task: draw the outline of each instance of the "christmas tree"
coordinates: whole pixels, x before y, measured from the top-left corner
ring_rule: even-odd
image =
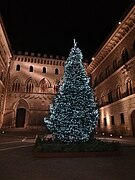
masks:
[[[86,74],[86,72],[82,63],[82,60],[83,56],[81,51],[77,46],[77,44],[74,39],[74,46],[71,50],[70,54],[65,63],[65,67],[64,71],[63,80],[59,88],[58,92],[53,101],[50,107],[50,114],[49,118],[45,118],[45,123],[50,132],[54,134],[57,138],[58,139],[63,142],[84,142],[89,140],[92,133],[96,125],[96,123],[98,119],[99,114],[98,110],[97,105],[95,102],[93,91],[91,87],[90,86],[89,79]]]

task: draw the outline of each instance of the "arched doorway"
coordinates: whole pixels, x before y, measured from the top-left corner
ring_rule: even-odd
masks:
[[[25,121],[26,111],[27,110],[23,108],[19,108],[17,109],[16,118],[16,127],[24,127]]]
[[[133,136],[135,136],[135,110],[134,110],[131,115],[132,128],[133,132]]]

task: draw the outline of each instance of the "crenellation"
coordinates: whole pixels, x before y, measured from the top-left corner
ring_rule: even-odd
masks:
[[[14,60],[20,61],[23,62],[34,63],[41,64],[54,65],[61,66],[62,63],[64,67],[64,63],[63,60],[59,59],[58,58],[56,62],[56,59],[40,57],[34,56],[34,53],[31,53],[31,55],[23,55],[22,53],[18,55],[14,55]]]
[[[37,57],[41,57],[41,54],[39,53],[38,52]]]
[[[34,58],[35,54],[36,53],[31,53],[31,57],[32,55]]]
[[[65,60],[65,56],[62,56],[62,60]]]
[[[60,58],[57,54],[56,57],[56,59],[59,59]]]
[[[43,57],[46,58],[47,58],[47,54],[44,54]]]
[[[18,51],[18,55],[21,55],[22,53],[22,51]]]
[[[53,55],[50,55],[50,59],[53,59]]]
[[[28,52],[25,52],[24,55],[28,56]]]

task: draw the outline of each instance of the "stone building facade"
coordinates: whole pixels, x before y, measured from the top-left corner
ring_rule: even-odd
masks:
[[[60,60],[59,56],[54,57],[50,55],[49,59],[45,53],[42,57],[40,53],[35,56],[34,52],[30,54],[26,51],[23,55],[20,51],[18,54],[13,56],[10,65],[10,77],[8,83],[6,101],[6,105],[4,117],[3,127],[14,128],[18,127],[31,128],[37,128],[44,127],[44,119],[48,114],[49,105],[51,104],[53,96],[56,94],[58,86],[63,74],[65,61],[64,57]]]
[[[102,47],[97,52],[92,59],[92,61],[87,69],[88,73],[91,74],[92,80],[92,85],[95,91],[95,95],[100,109],[100,119],[98,123],[97,131],[103,134],[113,134],[131,136],[135,136],[135,7],[134,5],[128,13],[118,25],[110,36],[106,41]]]
[[[18,54],[13,54],[1,18],[0,21],[0,128],[40,128],[44,127],[44,117],[48,116],[48,110],[53,98],[56,93],[64,71],[65,57],[60,58],[59,56],[54,57],[50,54],[49,58],[45,53],[44,55],[25,52],[18,52]],[[120,135],[135,136],[135,6],[134,6],[123,19],[118,24],[114,31],[106,41],[102,47],[97,51],[92,59],[92,61],[89,65],[85,64],[87,74],[91,76],[91,83],[94,89],[96,100],[100,109],[100,117],[96,131],[106,134],[115,134]]]
[[[5,111],[6,102],[7,88],[9,73],[9,69],[10,61],[12,57],[11,49],[9,41],[5,30],[3,22],[1,16],[0,17],[0,129],[2,125],[3,124]]]

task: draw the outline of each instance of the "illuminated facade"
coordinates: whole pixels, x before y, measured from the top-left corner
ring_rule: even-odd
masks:
[[[20,52],[18,52],[18,55],[13,55],[13,57],[10,66],[10,79],[8,85],[8,90],[6,99],[7,99],[5,116],[4,118],[3,127],[7,127],[14,128],[18,127],[31,128],[37,128],[44,127],[44,119],[48,114],[48,109],[53,97],[57,91],[58,84],[63,74],[64,66],[65,61],[63,56],[60,61],[59,56],[54,59],[51,54],[49,58],[45,53],[42,57],[40,53],[35,56],[35,53],[28,54],[28,52],[25,52],[24,55]]]
[[[55,56],[57,57],[44,55],[25,52],[12,55],[10,45],[1,19],[0,24],[0,127],[7,128],[14,128],[18,127],[27,128],[37,128],[44,127],[43,118],[48,115],[48,109],[53,97],[57,93],[58,84],[64,72],[64,65],[65,61],[64,57]],[[85,65],[87,72],[92,77],[92,85],[95,91],[96,99],[100,108],[100,119],[98,123],[97,130],[99,132],[107,134],[115,134],[120,135],[135,136],[135,5],[123,20],[119,22],[117,27],[97,53],[96,53],[88,67]]]
[[[7,90],[7,86],[9,74],[9,70],[10,60],[12,56],[11,51],[10,44],[8,40],[6,32],[1,18],[0,16],[0,127],[2,126],[4,119],[5,110],[6,100]]]
[[[97,131],[107,134],[115,134],[120,135],[135,136],[135,6],[134,6],[127,15],[122,21],[118,23],[118,25],[115,30],[100,49],[95,55],[92,59],[92,61],[89,66],[87,70],[90,75],[91,73],[92,79],[92,85],[95,91],[95,95],[97,99],[98,104],[100,108],[100,119],[98,123]]]

